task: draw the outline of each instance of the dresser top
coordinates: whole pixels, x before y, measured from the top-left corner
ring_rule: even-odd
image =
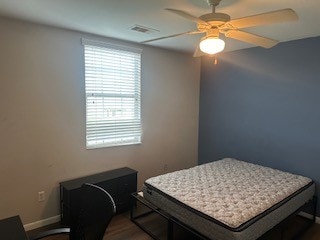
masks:
[[[137,174],[137,171],[127,167],[123,167],[125,168],[120,168],[103,172],[91,175],[78,178],[66,181],[60,183],[60,187],[61,186],[69,190],[81,187],[82,184],[86,183],[90,183],[95,184],[104,181],[106,181],[114,179],[132,174]]]

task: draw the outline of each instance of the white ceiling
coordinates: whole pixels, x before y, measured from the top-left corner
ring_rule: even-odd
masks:
[[[212,11],[205,0],[0,0],[0,16],[20,19],[28,21],[70,29],[136,42],[140,42],[146,40],[188,31],[196,29],[196,24],[164,10],[164,8],[173,8],[186,11],[195,16],[199,16]],[[320,0],[222,0],[221,4],[217,8],[217,12],[223,12],[229,14],[232,19],[285,8],[291,8],[296,11],[299,17],[299,21],[251,28],[246,29],[246,31],[278,40],[282,42],[316,36],[320,36]],[[180,51],[193,52],[200,39],[201,35],[189,35],[153,42],[147,44]],[[226,39],[226,51],[251,47],[253,46],[234,40]],[[159,31],[154,33],[146,34],[133,31],[129,28],[136,24],[155,29]]]

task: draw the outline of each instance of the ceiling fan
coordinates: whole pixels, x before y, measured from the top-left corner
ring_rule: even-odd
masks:
[[[206,34],[201,40],[194,53],[194,57],[198,57],[206,54],[210,54],[212,55],[222,51],[225,46],[225,42],[219,38],[220,34],[224,34],[228,38],[239,40],[248,43],[266,48],[270,48],[276,45],[279,41],[265,37],[264,37],[244,31],[239,29],[251,27],[298,20],[298,16],[294,10],[290,9],[285,9],[259,14],[235,19],[231,19],[228,14],[216,12],[216,8],[222,0],[207,0],[208,4],[212,7],[212,12],[198,17],[196,17],[184,11],[175,9],[166,8],[166,10],[187,19],[197,23],[197,30],[172,35],[144,41],[141,43],[145,43],[183,35],[198,34]]]

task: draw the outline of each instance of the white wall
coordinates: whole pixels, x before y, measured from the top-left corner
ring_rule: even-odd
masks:
[[[58,185],[61,181],[125,166],[138,170],[139,189],[146,178],[163,173],[163,164],[168,164],[169,171],[180,169],[196,165],[197,161],[198,113],[200,66],[200,61],[185,54],[144,46],[137,46],[143,48],[142,61],[142,103],[143,143],[139,145],[88,150],[85,147],[85,103],[83,55],[82,37],[119,43],[119,41],[66,30],[5,19],[0,19],[1,36],[0,41],[0,154],[0,219],[19,214],[24,224],[59,215],[59,196]],[[37,202],[38,191],[46,191],[46,201]]]

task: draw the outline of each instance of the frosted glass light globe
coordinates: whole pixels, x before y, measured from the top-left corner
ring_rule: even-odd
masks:
[[[208,37],[201,41],[199,46],[201,51],[205,53],[212,54],[214,54],[223,51],[225,47],[225,43],[223,40],[216,37]]]

